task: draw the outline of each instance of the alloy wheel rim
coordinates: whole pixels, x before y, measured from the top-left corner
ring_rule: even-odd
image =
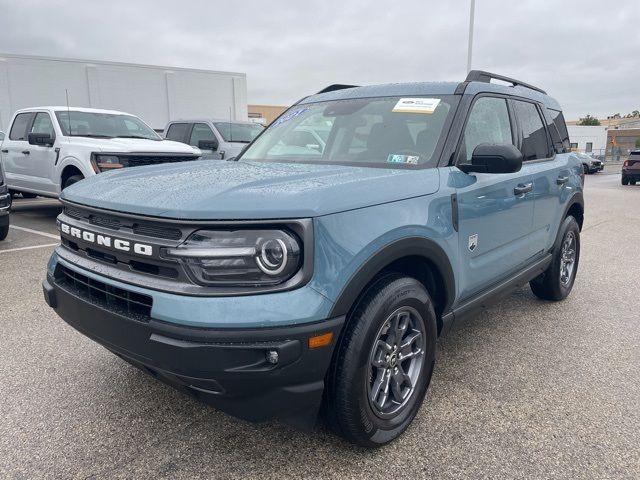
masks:
[[[570,284],[575,266],[575,263],[577,251],[576,237],[573,231],[569,231],[564,239],[561,250],[560,265],[560,280],[563,286],[567,286]]]
[[[414,308],[406,306],[398,309],[389,315],[378,332],[369,357],[369,364],[367,380],[367,394],[369,403],[374,413],[381,418],[392,418],[402,411],[412,397],[421,374],[426,343],[425,323],[422,317]]]

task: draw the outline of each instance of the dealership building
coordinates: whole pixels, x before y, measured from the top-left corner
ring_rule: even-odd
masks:
[[[242,73],[88,60],[81,60],[6,54],[0,54],[0,130],[6,130],[15,111],[22,108],[44,106],[56,106],[68,104],[72,107],[89,107],[124,111],[138,116],[156,130],[162,130],[169,120],[204,118],[239,120],[248,120],[246,74]]]

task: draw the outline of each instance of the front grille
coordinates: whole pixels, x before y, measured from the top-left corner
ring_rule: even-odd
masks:
[[[161,164],[166,163],[190,161],[198,159],[199,157],[191,155],[121,155],[117,155],[126,160],[126,164],[130,167]]]
[[[73,218],[87,222],[91,224],[115,230],[119,230],[125,228],[130,229],[134,234],[170,240],[179,240],[184,236],[182,231],[179,227],[166,226],[166,224],[151,222],[138,222],[122,217],[118,217],[114,215],[102,214],[96,214],[80,208],[66,205],[64,208],[64,213]]]
[[[58,285],[84,300],[99,306],[114,313],[131,318],[135,320],[145,322],[149,322],[152,305],[152,297],[112,286],[100,281],[95,280],[59,264],[56,269],[55,276]]]

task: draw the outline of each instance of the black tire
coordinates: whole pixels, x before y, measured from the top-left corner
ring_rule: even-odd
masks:
[[[394,274],[381,278],[370,288],[350,315],[334,356],[327,378],[325,413],[330,424],[336,432],[355,444],[367,447],[378,447],[389,443],[404,432],[418,412],[429,384],[434,367],[437,324],[432,300],[423,285],[415,279]],[[399,403],[389,400],[391,411],[374,410],[370,397],[378,383],[383,384],[386,380],[387,387],[383,390],[378,387],[377,392],[390,392],[391,397],[396,398],[396,392],[404,393],[403,401]],[[396,344],[398,331],[408,348],[394,350],[383,358],[385,350],[380,348],[378,340]],[[424,333],[414,341],[406,342],[407,338],[420,330]],[[408,384],[395,380],[413,377],[412,382]],[[386,365],[377,365],[374,372],[373,361]]]
[[[22,197],[26,199],[33,199],[37,197],[37,194],[29,192],[21,192]]]
[[[628,177],[622,176],[621,182],[623,186],[628,185],[629,181]]]
[[[583,165],[583,170],[584,174],[588,174],[590,173],[588,165],[584,164]]]
[[[8,224],[4,226],[0,226],[0,241],[4,240],[7,236],[9,231],[9,224]]]
[[[636,180],[630,180],[629,183],[631,185],[636,185]]]
[[[85,178],[81,175],[74,175],[70,177],[64,182],[62,189],[64,189],[63,190],[72,185],[84,179]]]
[[[569,216],[562,222],[554,249],[552,262],[545,272],[531,281],[530,284],[531,289],[536,296],[543,300],[558,301],[565,299],[571,291],[574,283],[578,268],[580,253],[580,233],[579,226],[576,220],[573,216]],[[573,250],[575,253],[570,274],[561,276],[561,271],[563,271],[563,253],[565,244],[571,235],[574,237]]]

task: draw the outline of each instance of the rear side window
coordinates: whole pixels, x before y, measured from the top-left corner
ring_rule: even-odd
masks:
[[[184,139],[188,124],[186,123],[175,123],[170,125],[170,126],[165,137],[168,140],[172,140],[184,143]]]
[[[502,98],[486,97],[480,97],[473,105],[465,127],[464,136],[459,157],[459,161],[466,158],[466,162],[470,162],[475,147],[483,143],[496,144],[513,144],[513,138],[509,115],[506,100]]]
[[[190,138],[189,144],[193,146],[198,147],[199,141],[203,140],[210,141],[216,140],[214,133],[208,125],[201,123],[196,123],[193,127]]]
[[[27,127],[31,120],[33,113],[23,113],[17,115],[13,123],[9,136],[10,140],[26,140],[26,133]]]
[[[547,158],[550,156],[550,151],[545,127],[538,110],[535,104],[516,100],[513,102],[515,113],[521,129],[522,141],[521,149],[524,161],[528,161]]]
[[[566,153],[571,151],[571,145],[567,128],[562,112],[550,109],[546,109],[545,113],[547,124],[556,153]]]

